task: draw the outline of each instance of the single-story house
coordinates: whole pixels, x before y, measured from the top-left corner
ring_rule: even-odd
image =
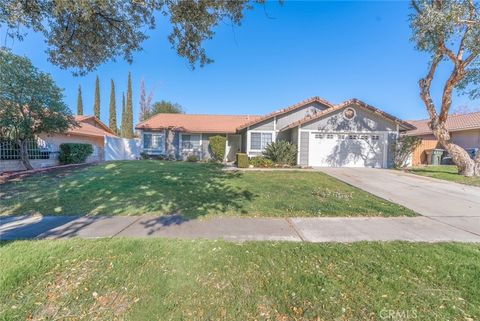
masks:
[[[208,138],[212,135],[224,135],[227,139],[226,161],[233,161],[237,152],[247,153],[249,157],[260,156],[269,143],[280,140],[290,141],[298,146],[297,163],[302,166],[363,167],[375,167],[386,168],[392,165],[391,143],[403,132],[414,129],[414,126],[357,99],[353,99],[334,105],[319,97],[313,97],[296,104],[263,116],[251,116],[167,114],[158,114],[137,125],[142,151],[146,154],[165,155],[171,153],[182,159],[191,154],[195,154],[201,159],[209,159],[210,155]],[[166,141],[174,142],[167,147]],[[167,135],[171,135],[170,140],[166,140]]]
[[[452,142],[466,149],[475,148],[480,148],[480,112],[476,112],[460,115],[450,115],[447,121],[447,127],[449,130]],[[438,148],[443,148],[433,134],[428,124],[430,120],[417,120],[407,121],[417,128],[407,132],[406,135],[412,136],[416,136],[422,139],[421,144],[415,150],[412,156],[412,165],[416,165],[427,164],[427,159],[426,150]]]
[[[97,118],[93,116],[76,115],[75,119],[78,123],[80,127],[74,127],[70,129],[65,133],[61,134],[44,134],[38,135],[36,141],[32,146],[41,151],[41,157],[36,157],[30,160],[33,167],[38,168],[58,165],[59,146],[64,143],[82,143],[91,144],[93,148],[93,154],[87,158],[87,162],[99,162],[104,160],[105,137],[117,137],[117,135],[107,126]],[[2,158],[0,161],[0,172],[7,171],[23,170],[24,168],[16,152],[2,151]]]

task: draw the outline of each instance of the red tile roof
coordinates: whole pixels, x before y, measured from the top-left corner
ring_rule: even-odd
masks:
[[[473,129],[480,129],[480,112],[471,113],[462,115],[450,115],[447,120],[446,124],[449,131],[459,131]],[[409,131],[406,135],[412,136],[432,134],[432,132],[428,125],[429,119],[422,120],[412,120],[408,122],[415,126],[417,129]]]
[[[310,116],[308,116],[298,121],[293,123],[286,127],[281,130],[284,130],[296,127],[303,124],[322,117],[340,109],[353,105],[361,107],[371,111],[398,124],[406,129],[413,129],[414,127],[413,125],[398,118],[381,110],[363,102],[355,98],[353,98],[342,103],[322,111]]]
[[[71,135],[88,136],[96,136],[100,137],[107,136],[116,137],[117,135],[108,127],[102,122],[94,116],[76,115],[75,118],[79,125],[79,127],[75,127],[71,129],[66,133]],[[92,120],[96,125],[96,126],[90,123],[89,120]]]
[[[316,96],[309,98],[300,102],[285,108],[276,111],[261,117],[257,120],[253,120],[236,128],[239,130],[246,128],[250,126],[271,118],[275,116],[283,114],[302,107],[310,103],[314,102],[318,102],[327,106],[328,107],[333,107],[333,104],[332,104],[326,100],[317,96]]]
[[[136,127],[136,129],[149,129],[153,130],[174,129],[187,132],[196,133],[236,133],[236,128],[246,123],[260,119],[260,116],[242,115],[217,115],[195,114],[179,114],[161,113],[163,114],[158,114],[140,123]]]

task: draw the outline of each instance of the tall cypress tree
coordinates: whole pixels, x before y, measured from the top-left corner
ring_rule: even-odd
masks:
[[[100,84],[98,74],[96,78],[95,90],[95,94],[94,109],[94,114],[99,120],[100,118]]]
[[[77,115],[83,115],[83,102],[81,86],[79,85],[78,89],[77,106]]]
[[[125,95],[123,91],[122,96],[122,107],[121,124],[121,128],[120,133],[121,137],[125,137],[126,129],[126,112],[125,99]]]
[[[111,79],[111,89],[110,100],[109,119],[109,128],[116,133],[118,129],[117,128],[116,108],[115,88],[115,85],[113,79]]]
[[[126,130],[125,137],[128,138],[134,138],[133,125],[133,114],[132,93],[132,87],[131,74],[129,71],[128,78],[127,98],[126,107]]]

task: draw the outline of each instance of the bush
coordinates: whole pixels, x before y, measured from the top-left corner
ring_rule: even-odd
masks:
[[[270,159],[267,158],[263,156],[258,156],[250,159],[250,164],[254,166],[254,167],[265,168],[274,167],[274,162]]]
[[[213,158],[217,161],[221,162],[224,160],[226,149],[226,137],[218,135],[216,136],[209,137],[209,143]]]
[[[394,154],[393,161],[393,166],[396,168],[404,168],[408,165],[408,161],[413,152],[421,143],[422,139],[417,137],[411,136],[402,136],[395,141],[392,146],[393,156]]]
[[[198,157],[196,155],[192,154],[191,154],[187,156],[186,161],[189,162],[198,162]]]
[[[277,142],[273,142],[267,146],[263,154],[263,155],[277,164],[283,165],[287,165],[291,166],[296,165],[297,157],[297,146],[289,142],[281,140]]]
[[[240,168],[248,168],[249,166],[249,162],[248,155],[244,153],[237,153],[236,155],[236,159],[237,167]]]
[[[93,148],[91,144],[69,143],[65,143],[60,145],[60,151],[59,160],[61,164],[71,164],[84,163],[89,155],[93,154]]]

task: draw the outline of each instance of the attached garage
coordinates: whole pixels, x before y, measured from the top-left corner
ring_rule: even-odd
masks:
[[[385,168],[391,167],[393,162],[392,148],[391,147],[401,132],[411,129],[413,126],[376,108],[354,99],[327,109],[293,124],[288,127],[298,138],[298,164],[303,166],[320,167],[362,167]]]
[[[308,162],[309,166],[328,167],[373,167],[378,168],[387,167],[386,149],[386,133],[339,132],[310,132]]]

